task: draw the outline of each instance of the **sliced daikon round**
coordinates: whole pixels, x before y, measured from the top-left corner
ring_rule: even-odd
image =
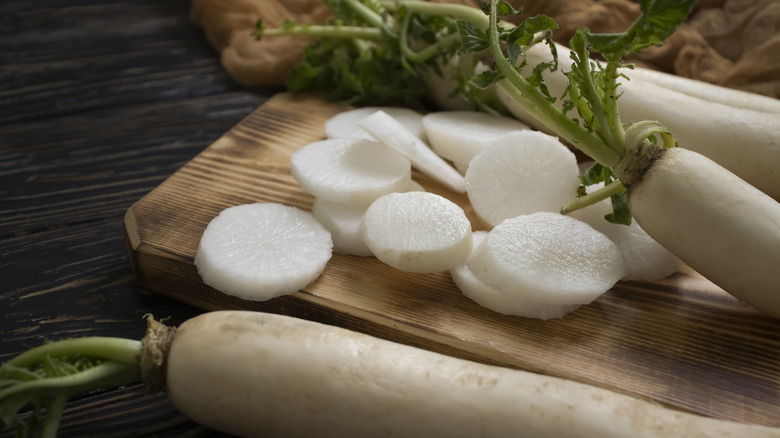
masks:
[[[308,144],[292,154],[291,167],[292,175],[305,190],[317,197],[333,201],[354,204],[369,204],[382,195],[402,190],[410,184],[411,174],[411,163],[406,157],[391,148],[376,141],[348,139],[328,139]]]
[[[583,222],[557,213],[538,212],[505,220],[490,231],[486,240],[474,250],[468,260],[468,265],[480,280],[508,294],[515,294],[521,299],[544,304],[587,304],[611,288],[625,273],[622,257],[616,245],[607,237]]]
[[[632,221],[630,225],[615,224],[607,221],[603,216],[612,213],[611,200],[607,199],[568,214],[572,217],[581,220],[608,237],[616,244],[622,255],[626,272],[622,280],[655,280],[664,278],[679,270],[683,264],[681,260],[662,246],[644,231],[636,221]]]
[[[491,225],[496,225],[508,218],[540,211],[558,212],[563,205],[576,197],[579,182],[577,162],[574,154],[555,137],[536,131],[525,130],[507,134],[491,142],[471,161],[465,176],[468,197],[477,215]]]
[[[412,192],[388,194],[376,200],[366,211],[361,229],[362,239],[375,256],[383,262],[400,270],[409,272],[428,273],[445,271],[464,264],[472,250],[472,240],[471,225],[464,212],[458,205],[439,195],[427,192],[412,191]]]
[[[325,133],[328,138],[362,138],[372,140],[374,139],[371,135],[358,126],[358,122],[368,116],[380,110],[388,114],[398,121],[407,129],[423,141],[427,141],[425,130],[422,121],[423,115],[409,108],[397,107],[385,107],[372,106],[368,107],[362,107],[340,113],[327,120],[325,124]]]
[[[224,293],[249,300],[262,301],[301,290],[320,276],[332,254],[332,242],[330,233],[308,212],[293,207],[275,203],[256,203],[236,206],[224,210],[208,224],[201,238],[194,262],[204,283]]]
[[[321,224],[331,232],[334,246],[334,252],[339,254],[361,256],[373,256],[371,252],[362,240],[360,228],[365,213],[370,204],[366,205],[360,204],[350,204],[325,200],[316,197],[311,211]],[[425,191],[422,185],[411,179],[407,188],[401,191]]]
[[[524,123],[512,118],[470,111],[441,111],[423,115],[422,122],[431,148],[439,155],[456,163],[458,168],[468,167],[468,163],[484,148],[487,143],[505,134],[517,131],[530,129]]]
[[[562,317],[572,312],[581,306],[580,304],[565,305],[541,304],[519,298],[517,294],[506,293],[494,287],[487,284],[477,277],[467,264],[450,270],[452,279],[461,292],[478,304],[498,313],[545,320]],[[485,240],[488,233],[484,231],[474,231],[473,236],[475,248]]]

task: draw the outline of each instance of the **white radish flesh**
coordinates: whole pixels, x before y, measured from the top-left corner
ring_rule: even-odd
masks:
[[[182,324],[176,331],[166,357],[166,392],[171,403],[194,421],[213,429],[241,437],[387,437],[468,438],[479,437],[590,438],[657,438],[680,437],[694,438],[779,437],[778,429],[707,418],[666,408],[658,404],[578,382],[462,360],[335,327],[279,315],[239,311],[205,313]]]
[[[370,204],[349,204],[325,200],[321,198],[315,198],[313,205],[312,212],[317,220],[331,232],[335,253],[348,255],[363,256],[369,256],[373,255],[370,250],[362,240],[360,229],[366,211]],[[412,180],[405,191],[426,191],[420,184]]]
[[[407,129],[422,140],[427,141],[426,133],[422,121],[423,115],[409,108],[397,107],[382,107],[371,106],[367,107],[362,107],[340,113],[327,120],[324,127],[327,138],[359,138],[371,140],[375,140],[372,136],[358,126],[358,122],[368,116],[380,110],[388,114],[398,121]]]
[[[557,213],[539,212],[505,220],[490,231],[487,239],[476,248],[468,260],[468,265],[482,281],[509,294],[515,294],[523,299],[543,304],[587,304],[611,288],[625,273],[620,251],[610,239],[581,221]]]
[[[423,117],[422,122],[432,149],[439,155],[456,163],[469,163],[484,147],[487,143],[503,135],[511,132],[529,129],[527,125],[513,118],[505,117],[470,111],[442,111],[428,114]]]
[[[564,204],[575,198],[579,184],[577,163],[574,154],[556,138],[539,132],[527,130],[507,134],[493,141],[471,161],[466,176],[467,194],[472,206],[479,217],[491,225],[496,225],[506,219],[539,211],[558,212]]]
[[[332,254],[332,242],[330,234],[310,213],[294,207],[273,203],[257,203],[232,207],[224,210],[208,224],[201,238],[194,262],[204,283],[222,292],[249,300],[263,301],[300,290],[318,278]]]
[[[626,272],[621,280],[646,280],[650,281],[664,278],[679,270],[683,265],[682,261],[648,235],[634,219],[629,226],[609,222],[603,217],[612,212],[612,204],[608,199],[581,209],[573,211],[568,215],[584,222],[607,236],[616,244],[622,255]]]
[[[465,182],[463,176],[447,162],[439,156],[417,137],[391,116],[381,110],[359,121],[359,125],[379,141],[403,154],[411,161],[412,165],[426,175],[442,184],[446,187],[458,193],[465,193]]]
[[[507,293],[487,284],[476,276],[467,264],[450,270],[453,281],[463,294],[482,306],[501,314],[540,319],[544,320],[563,317],[582,306],[578,304],[570,305],[557,305],[541,304],[522,299],[515,294]],[[473,233],[474,249],[487,238],[487,231],[476,231]]]
[[[411,181],[411,164],[408,159],[396,151],[380,143],[367,140],[341,139],[329,139],[308,144],[291,155],[291,170],[293,176],[303,188],[314,196],[333,201],[354,204],[369,204],[382,195],[405,189]]]
[[[472,240],[471,225],[463,210],[456,204],[439,195],[426,192],[408,192],[385,195],[374,202],[366,211],[361,229],[363,241],[379,260],[402,271],[422,273],[431,273],[445,271],[464,264],[472,250]]]
[[[636,184],[629,187],[628,200],[633,216],[646,232],[680,258],[693,269],[747,304],[776,316],[780,316],[780,276],[777,271],[780,266],[780,204],[702,155],[680,148],[673,148],[665,151]]]

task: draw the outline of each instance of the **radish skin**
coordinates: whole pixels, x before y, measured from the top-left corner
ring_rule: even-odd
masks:
[[[343,329],[285,316],[242,311],[223,311],[204,314],[183,323],[176,331],[168,351],[165,388],[171,402],[184,414],[204,426],[241,437],[401,437],[454,438],[458,437],[653,438],[681,437],[692,438],[780,437],[779,429],[712,419],[678,411],[612,391],[572,381],[467,361],[383,340]]]
[[[648,234],[699,273],[747,304],[780,318],[780,276],[777,271],[780,266],[780,204],[702,155],[680,148],[673,148],[664,151],[636,183],[627,185],[629,206],[635,219]]]

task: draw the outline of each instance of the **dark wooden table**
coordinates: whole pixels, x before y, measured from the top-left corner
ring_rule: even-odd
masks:
[[[146,326],[141,316],[148,312],[177,324],[201,311],[137,288],[127,259],[122,222],[125,210],[279,90],[271,89],[249,90],[230,80],[200,30],[188,20],[190,3],[186,0],[156,1],[69,0],[9,1],[0,2],[0,280],[0,363],[47,339],[91,335],[141,338]],[[60,437],[113,436],[220,436],[186,419],[173,408],[162,394],[149,394],[139,385],[89,394],[72,400],[65,410]]]

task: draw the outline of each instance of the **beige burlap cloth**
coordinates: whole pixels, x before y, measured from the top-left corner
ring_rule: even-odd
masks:
[[[650,48],[637,55],[633,61],[651,68],[728,87],[780,98],[780,0],[700,0],[690,17],[660,48]],[[301,23],[322,23],[329,14],[321,0],[192,0],[191,20],[202,28],[209,42],[220,54],[223,66],[235,80],[246,86],[281,85],[289,68],[300,60],[303,47],[311,41],[296,37],[281,37],[255,41],[252,31],[259,17],[270,27],[279,26],[284,19],[292,18]],[[555,35],[557,42],[566,43],[577,28],[587,27],[596,32],[614,32],[624,30],[639,13],[637,2],[630,0],[511,0],[517,6],[522,5],[526,16],[542,13],[556,18],[561,28]],[[479,0],[438,0],[475,6]]]

